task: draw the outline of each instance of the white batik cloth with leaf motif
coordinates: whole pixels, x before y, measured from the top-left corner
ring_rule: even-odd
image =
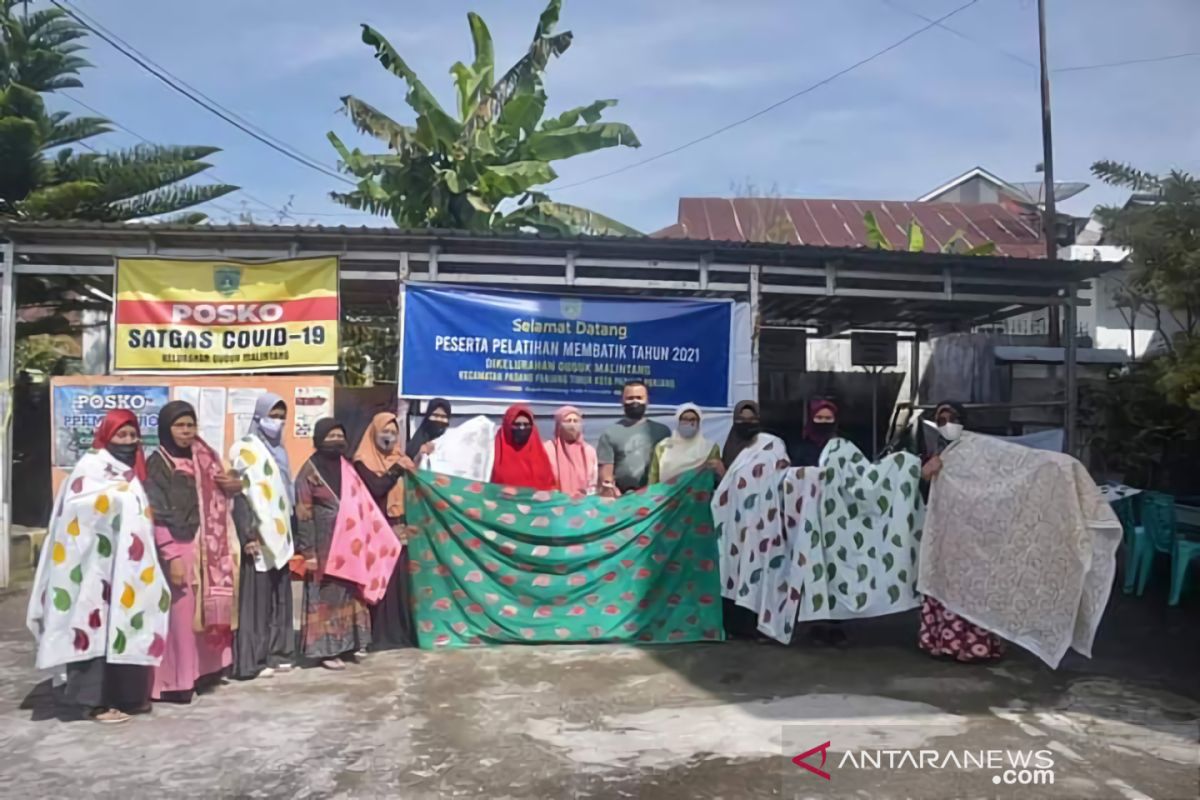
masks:
[[[102,656],[111,664],[158,666],[165,651],[171,596],[157,558],[149,504],[141,484],[131,469],[105,450],[86,452],[59,490],[44,542],[27,611],[27,626],[37,640],[36,668],[49,669]]]
[[[721,550],[720,570],[723,596],[740,606],[755,612],[758,617],[758,628],[763,634],[785,643],[790,640],[799,596],[790,583],[790,544],[784,529],[781,483],[790,464],[782,440],[767,434],[759,434],[754,443],[742,451],[731,465],[713,497],[711,507]]]
[[[283,473],[274,456],[258,436],[251,434],[233,444],[228,455],[232,468],[241,476],[243,492],[258,522],[258,540],[261,547],[261,556],[255,559],[256,571],[263,572],[284,567],[294,554],[292,523],[292,509],[285,482],[291,478]]]
[[[921,598],[916,589],[918,549],[925,510],[919,490],[920,462],[916,456],[900,452],[873,464],[850,441],[832,439],[821,454],[819,469],[802,472],[817,472],[818,490],[814,496],[807,476],[789,490],[785,486],[786,527],[795,540],[791,580],[803,596],[798,617],[799,621],[834,620],[875,617],[904,611],[920,605]],[[787,497],[806,495],[810,498],[798,506],[786,502]]]

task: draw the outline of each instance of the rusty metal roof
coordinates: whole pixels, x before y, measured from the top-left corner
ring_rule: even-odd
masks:
[[[680,198],[677,223],[652,234],[656,237],[750,242],[761,241],[845,248],[868,247],[867,233],[863,220],[866,213],[873,213],[885,237],[897,250],[906,247],[908,224],[915,221],[925,233],[925,252],[937,253],[960,231],[967,247],[994,241],[998,255],[1025,258],[1044,258],[1045,246],[1036,215],[1019,214],[1000,204],[988,204],[789,198],[710,198]]]

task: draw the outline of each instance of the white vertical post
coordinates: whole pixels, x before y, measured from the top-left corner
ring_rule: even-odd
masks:
[[[429,249],[428,266],[428,280],[431,282],[437,282],[439,269],[438,260],[440,249],[437,245],[431,245]]]
[[[1065,384],[1066,398],[1064,426],[1064,452],[1077,457],[1082,454],[1076,452],[1077,444],[1077,421],[1078,399],[1077,376],[1077,316],[1076,303],[1078,284],[1072,283],[1069,287],[1063,315],[1065,324],[1065,352],[1064,356],[1065,370]]]
[[[10,580],[12,501],[11,484],[13,451],[12,444],[12,421],[14,397],[14,377],[13,373],[15,340],[15,244],[10,241],[3,245],[3,272],[0,281],[0,587],[8,587]]]

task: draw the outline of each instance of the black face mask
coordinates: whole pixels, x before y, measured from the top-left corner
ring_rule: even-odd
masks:
[[[734,423],[734,427],[739,436],[746,439],[752,438],[761,432],[761,423],[757,422],[739,421]]]
[[[644,417],[646,410],[646,404],[638,402],[623,403],[624,414],[627,418],[635,421],[640,420]]]
[[[128,466],[134,466],[137,454],[141,446],[140,443],[119,444],[115,443],[110,443],[106,446],[106,450],[115,458]]]
[[[521,447],[528,443],[532,435],[532,428],[512,428],[511,435],[514,445]]]
[[[818,434],[828,436],[832,436],[836,429],[836,422],[813,422],[811,425],[811,429]]]
[[[324,441],[317,448],[318,452],[324,456],[331,457],[342,455],[345,451],[347,444],[343,441]]]
[[[431,440],[439,438],[445,433],[449,426],[448,422],[443,422],[431,420],[427,422],[427,429]]]

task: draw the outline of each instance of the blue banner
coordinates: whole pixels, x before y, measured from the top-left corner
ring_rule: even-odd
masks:
[[[147,455],[158,446],[158,412],[170,399],[168,386],[145,386],[113,384],[96,386],[53,386],[54,466],[67,469],[73,468],[80,457],[90,449],[96,429],[109,410],[124,409],[132,411],[138,419],[143,443]]]
[[[677,405],[688,401],[709,408],[729,407],[732,302],[551,295],[497,290],[457,289],[408,285],[405,298],[400,392],[406,397],[437,397],[506,402],[529,401],[582,404],[609,404],[619,398],[623,384],[634,378],[649,385],[651,405]]]

